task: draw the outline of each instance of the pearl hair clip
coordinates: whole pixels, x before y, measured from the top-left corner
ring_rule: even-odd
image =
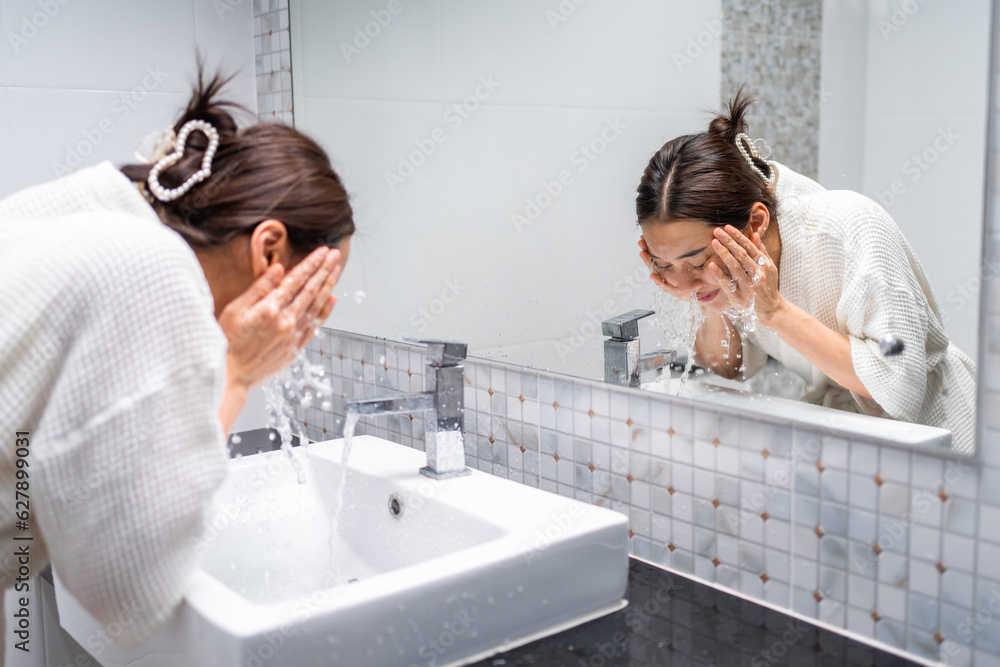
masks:
[[[185,194],[193,187],[210,176],[212,163],[219,144],[218,130],[206,121],[196,119],[189,121],[182,126],[176,138],[176,147],[174,151],[157,161],[150,171],[147,181],[150,192],[161,202],[168,202],[176,200]],[[165,169],[175,164],[182,159],[189,134],[195,130],[200,130],[209,138],[209,144],[202,159],[201,168],[189,177],[186,181],[176,188],[165,188],[159,182],[159,174]]]
[[[747,134],[741,132],[736,137],[736,145],[743,157],[752,169],[769,185],[773,183],[775,179],[775,170],[767,160],[771,153],[770,149],[763,139],[751,140]],[[758,159],[770,165],[770,176],[765,175],[763,171],[754,163],[754,158]],[[767,151],[766,155],[760,155],[756,145],[759,141]]]

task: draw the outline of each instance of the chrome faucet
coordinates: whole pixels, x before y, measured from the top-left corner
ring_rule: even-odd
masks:
[[[605,382],[636,387],[640,387],[640,376],[645,371],[663,368],[672,362],[676,355],[676,351],[658,350],[644,355],[640,353],[640,346],[638,324],[639,320],[654,314],[653,310],[634,310],[602,322],[602,333],[609,337],[604,343],[605,372],[604,377]]]
[[[347,414],[376,415],[406,413],[423,415],[425,424],[424,430],[427,465],[419,470],[423,474],[436,479],[455,477],[469,474],[470,470],[466,467],[463,430],[464,404],[464,368],[461,363],[466,357],[468,346],[464,343],[434,340],[416,341],[427,345],[425,392],[399,393],[364,399],[351,399],[346,402]]]

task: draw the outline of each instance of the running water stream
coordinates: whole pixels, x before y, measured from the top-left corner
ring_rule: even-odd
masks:
[[[300,484],[306,483],[305,470],[300,460],[300,452],[304,452],[308,439],[296,414],[296,409],[313,407],[317,401],[323,410],[330,410],[332,406],[331,399],[333,395],[332,387],[322,367],[308,361],[305,350],[301,350],[290,365],[262,384],[269,416],[269,426],[276,431],[281,441],[280,448],[286,452]],[[292,447],[292,439],[297,434],[301,446],[297,450]],[[273,432],[270,439],[275,439]]]

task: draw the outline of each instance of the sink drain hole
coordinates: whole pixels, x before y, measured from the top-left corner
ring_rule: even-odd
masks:
[[[404,503],[402,498],[397,494],[392,494],[389,498],[388,505],[391,515],[397,518],[402,516],[404,509]]]

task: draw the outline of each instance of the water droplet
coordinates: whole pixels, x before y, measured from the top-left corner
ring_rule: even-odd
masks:
[[[365,292],[362,290],[357,290],[354,295],[355,300],[358,304],[362,303],[366,296]]]
[[[240,444],[242,440],[241,436],[237,434],[233,434],[230,439],[231,443],[236,445]]]
[[[766,260],[764,256],[762,256],[758,258],[757,263],[759,266],[763,266],[766,264]]]

